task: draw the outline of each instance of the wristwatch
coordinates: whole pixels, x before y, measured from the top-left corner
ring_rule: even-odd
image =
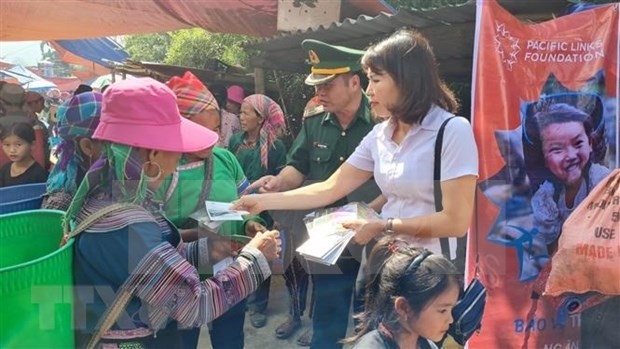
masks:
[[[393,218],[389,217],[387,220],[384,231],[384,234],[389,236],[394,234],[393,225]]]

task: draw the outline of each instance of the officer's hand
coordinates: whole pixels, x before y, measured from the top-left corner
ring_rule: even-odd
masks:
[[[281,177],[277,176],[264,176],[265,182],[259,190],[260,193],[278,192],[282,191],[283,187],[282,181]]]
[[[270,182],[272,178],[276,176],[268,175],[264,176],[257,180],[251,183],[241,194],[244,195],[256,193],[260,193],[267,192],[264,188],[264,185]]]
[[[262,177],[254,182],[245,190],[244,190],[243,194],[248,194],[256,192],[261,193],[278,192],[282,190],[282,180],[277,176],[268,175]]]

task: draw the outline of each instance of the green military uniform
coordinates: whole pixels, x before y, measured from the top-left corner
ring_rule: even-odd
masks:
[[[306,181],[324,181],[337,170],[354,151],[360,142],[371,130],[374,126],[368,98],[361,92],[360,104],[355,116],[346,129],[343,129],[336,115],[330,112],[324,112],[304,119],[302,128],[289,152],[287,164],[294,167],[306,177]],[[351,244],[334,266],[329,267],[315,263],[309,263],[313,281],[313,289],[315,302],[312,320],[313,335],[311,349],[342,348],[340,340],[346,336],[347,325],[350,318],[349,309],[359,266],[359,261],[351,255],[359,257],[362,246]],[[327,83],[336,78],[339,74],[352,73],[361,70],[360,59],[364,52],[339,46],[334,46],[314,40],[305,40],[301,45],[308,53],[309,59],[312,64],[311,73],[306,80],[307,85],[319,85]],[[380,193],[374,181],[369,181],[368,185],[357,190],[367,192],[363,200],[370,201]],[[351,195],[336,202],[332,206],[339,206],[355,199]]]
[[[345,131],[333,113],[325,112],[304,119],[303,125],[288,154],[287,165],[295,167],[298,171],[306,176],[306,181],[316,182],[325,180],[340,167],[343,162],[351,155],[357,146],[365,136],[375,126],[370,113],[370,108],[368,98],[362,94],[361,102],[355,118]],[[346,204],[346,197],[333,204],[339,206]],[[372,200],[374,196],[367,199]]]
[[[346,130],[342,128],[335,114],[326,111],[304,118],[302,127],[289,152],[286,164],[292,166],[305,176],[307,182],[316,182],[326,180],[350,156],[366,134],[370,132],[374,126],[368,98],[363,94],[355,117]],[[361,70],[360,58],[365,52],[340,46],[334,46],[315,40],[308,39],[302,42],[302,46],[309,54],[309,60],[312,64],[311,73],[306,79],[306,85],[318,85],[327,83],[336,78],[339,74],[352,73]],[[379,190],[374,183],[362,187],[349,197],[361,197],[357,200],[370,201],[379,195]],[[347,203],[348,199],[344,198],[332,204],[332,206],[340,206]]]

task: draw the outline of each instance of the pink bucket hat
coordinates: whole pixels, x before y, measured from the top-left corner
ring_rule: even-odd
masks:
[[[227,99],[238,104],[242,104],[244,97],[244,92],[243,88],[237,85],[232,85],[228,87],[227,92]]]
[[[149,149],[176,152],[195,152],[209,148],[217,142],[218,134],[180,116],[175,95],[167,86],[151,78],[138,78],[118,81],[107,89],[104,94],[100,122],[92,138],[110,141],[122,144]]]

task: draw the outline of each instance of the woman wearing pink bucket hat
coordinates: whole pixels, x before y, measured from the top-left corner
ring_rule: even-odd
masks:
[[[239,115],[242,102],[243,102],[245,95],[244,91],[242,87],[237,85],[232,85],[227,88],[227,97],[226,110],[236,115]]]
[[[103,142],[103,156],[92,165],[78,189],[66,215],[65,227],[68,239],[74,238],[74,267],[76,314],[76,346],[93,348],[99,343],[106,347],[117,348],[129,345],[134,348],[160,347],[175,348],[185,346],[183,328],[199,327],[218,317],[255,290],[270,273],[267,261],[277,257],[281,246],[276,232],[258,233],[240,252],[235,262],[211,279],[201,281],[197,272],[223,256],[217,241],[203,239],[184,244],[177,230],[161,213],[160,204],[152,196],[166,177],[173,172],[182,153],[207,149],[217,142],[217,134],[180,116],[174,93],[163,84],[149,78],[120,81],[105,91],[100,122],[93,136]]]

